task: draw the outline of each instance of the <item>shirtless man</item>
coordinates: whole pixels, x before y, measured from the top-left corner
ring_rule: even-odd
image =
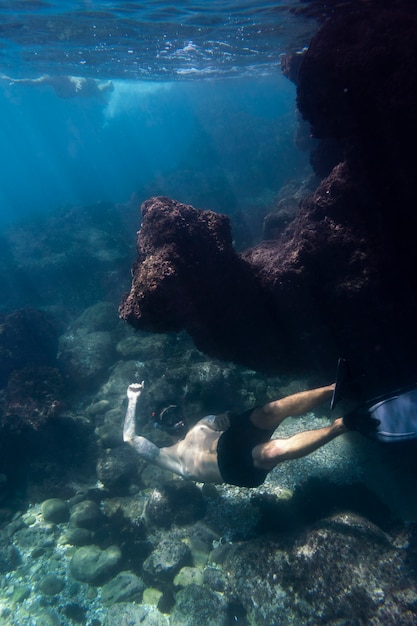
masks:
[[[223,483],[247,487],[256,487],[262,484],[270,471],[279,463],[305,456],[347,431],[342,418],[336,419],[332,424],[316,430],[302,432],[284,439],[271,439],[275,430],[285,418],[299,416],[308,412],[320,404],[331,399],[334,389],[332,385],[298,393],[250,410],[240,415],[228,414],[207,416],[196,423],[181,440],[171,446],[159,448],[144,437],[135,434],[135,416],[137,401],[144,387],[144,382],[137,384],[130,384],[127,390],[128,403],[123,432],[124,441],[130,444],[144,460],[196,482]]]

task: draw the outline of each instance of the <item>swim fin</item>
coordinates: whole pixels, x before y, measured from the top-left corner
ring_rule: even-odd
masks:
[[[338,359],[336,375],[335,386],[331,400],[330,409],[333,410],[336,405],[343,397],[343,386],[346,381],[347,377],[347,360],[341,357]]]
[[[350,430],[359,432],[364,435],[368,435],[376,431],[381,422],[379,419],[373,418],[365,406],[349,413],[343,417],[343,422],[346,427]]]
[[[330,405],[332,411],[336,405],[342,404],[342,409],[339,407],[344,415],[365,404],[366,400],[364,396],[363,385],[364,379],[357,374],[353,373],[347,359],[340,357],[338,360],[335,385]]]

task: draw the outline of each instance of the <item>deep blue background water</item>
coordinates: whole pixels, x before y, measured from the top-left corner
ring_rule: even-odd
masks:
[[[216,206],[203,208],[218,208],[227,212],[247,198],[276,193],[284,183],[299,175],[308,158],[294,145],[295,123],[295,88],[278,73],[270,77],[184,82],[114,81],[114,90],[104,98],[94,97],[61,98],[49,85],[11,83],[3,79],[0,89],[0,113],[3,123],[0,127],[0,201],[2,222],[24,218],[33,213],[51,211],[65,204],[87,204],[99,201],[126,202],[134,192],[141,197],[154,194],[175,195],[179,200],[199,204],[212,201]],[[202,194],[202,187],[209,189],[213,197]],[[180,172],[185,185],[180,185]],[[195,176],[195,189],[191,183]]]
[[[50,212],[66,205],[85,205],[101,201],[125,203],[134,195],[141,201],[150,195],[162,194],[206,208],[231,212],[239,205],[269,201],[287,181],[304,175],[308,158],[294,146],[295,114],[295,88],[280,73],[280,54],[305,46],[316,27],[315,21],[295,16],[292,9],[304,6],[300,1],[250,3],[246,0],[167,3],[153,0],[144,3],[78,1],[42,2],[0,2],[0,202],[0,224],[27,218],[32,214]],[[49,84],[35,82],[41,77],[77,76],[112,81],[113,91],[92,95],[59,93]]]

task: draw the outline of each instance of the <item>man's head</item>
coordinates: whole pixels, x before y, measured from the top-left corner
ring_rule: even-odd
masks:
[[[178,405],[169,405],[161,411],[155,422],[155,426],[163,430],[173,436],[181,438],[185,435],[188,429],[185,419],[181,415]]]

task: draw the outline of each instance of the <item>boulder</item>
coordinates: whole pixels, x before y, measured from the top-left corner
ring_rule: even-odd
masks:
[[[65,501],[58,498],[53,498],[47,500],[42,503],[42,513],[45,520],[56,524],[66,522],[68,521],[70,515],[68,505]]]
[[[156,586],[165,584],[172,581],[181,568],[190,563],[191,555],[189,547],[182,541],[175,539],[167,539],[162,541],[158,545],[144,562],[143,567],[145,579],[151,584]]]
[[[212,626],[226,626],[228,623],[227,606],[220,596],[206,587],[198,585],[193,583],[187,586],[176,594],[174,607],[170,617],[170,626],[193,626],[198,623],[205,624]]]
[[[121,550],[116,546],[111,546],[104,550],[95,545],[79,547],[71,559],[70,566],[70,572],[74,579],[95,585],[101,584],[115,574],[121,561]]]
[[[108,605],[112,605],[116,603],[132,601],[140,601],[145,588],[145,584],[140,578],[130,571],[122,571],[114,578],[109,581],[102,587],[101,596],[103,604]]]

